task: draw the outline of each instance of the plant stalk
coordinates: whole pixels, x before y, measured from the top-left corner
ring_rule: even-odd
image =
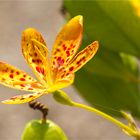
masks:
[[[140,140],[140,134],[135,131],[131,128],[125,124],[124,124],[116,119],[107,114],[104,113],[94,108],[90,107],[89,106],[74,102],[73,101],[73,105],[76,107],[81,108],[87,110],[91,112],[93,112],[99,115],[108,120],[112,122],[122,129],[126,131],[131,135],[137,138],[137,140]]]
[[[36,109],[42,112],[42,123],[46,123],[48,112],[48,108],[43,104],[37,101],[32,101],[28,103],[30,104],[29,105],[32,109],[36,110]]]

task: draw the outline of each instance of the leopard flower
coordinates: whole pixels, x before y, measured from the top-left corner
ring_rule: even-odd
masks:
[[[0,83],[11,88],[28,91],[33,93],[15,96],[7,100],[3,101],[3,103],[10,104],[19,104],[29,102],[45,94],[51,93],[67,86],[73,83],[74,79],[74,73],[78,70],[94,56],[98,49],[98,42],[96,41],[87,46],[85,49],[76,54],[77,51],[81,43],[83,27],[83,17],[79,15],[73,18],[62,28],[60,32],[56,38],[51,54],[50,59],[48,56],[48,51],[47,46],[42,36],[37,30],[33,28],[29,28],[23,31],[21,44],[22,48],[22,52],[24,57],[26,61],[33,71],[36,76],[38,80],[36,80],[23,71],[3,62],[0,62]]]

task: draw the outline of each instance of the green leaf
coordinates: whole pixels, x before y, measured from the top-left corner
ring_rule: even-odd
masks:
[[[138,79],[138,62],[136,58],[140,56],[140,45],[139,41],[140,29],[140,19],[137,14],[135,9],[131,1],[121,1],[99,0],[90,1],[68,0],[64,0],[64,5],[67,11],[71,17],[78,15],[83,15],[84,19],[84,35],[82,49],[93,41],[98,39],[100,47],[95,57],[85,66],[81,70],[77,72],[75,81],[74,86],[79,90],[81,95],[91,104],[101,110],[114,115],[121,116],[119,110],[126,110],[131,112],[134,116],[140,117],[140,92],[138,87],[140,82]]]
[[[91,73],[85,70],[86,69],[81,69],[77,74],[76,76],[75,83],[76,88],[80,91],[81,95],[94,106],[99,109],[112,115],[120,115],[119,109],[120,110],[128,110],[132,112],[132,115],[139,116],[140,116],[140,107],[139,109],[140,104],[139,99],[140,99],[140,95],[138,92],[138,86],[134,83],[117,78],[113,78],[105,76],[101,76],[97,74]],[[86,81],[86,82],[83,81],[87,80]]]
[[[57,125],[51,121],[49,120],[48,119],[46,123],[42,123],[41,120],[33,120],[27,124],[23,133],[22,140],[68,140],[68,139],[65,135],[61,128]]]
[[[72,17],[79,14],[84,16],[84,30],[90,40],[96,39],[100,42],[100,46],[104,45],[104,47],[116,52],[123,52],[134,55],[139,56],[140,56],[139,52],[140,50],[139,36],[140,34],[140,19],[136,14],[135,10],[130,1],[123,1],[115,0],[117,1],[105,0],[97,0],[89,1],[69,0],[64,0],[64,5],[65,7]]]
[[[137,79],[138,73],[138,65],[137,60],[133,57],[129,55],[119,54],[108,50],[103,48],[102,48],[100,49],[99,49],[95,57],[86,65],[83,68],[89,71],[89,72],[98,74],[102,76],[106,76],[114,78],[120,78],[124,80],[130,80]],[[128,58],[129,56],[129,60]],[[131,63],[130,61],[131,59]]]

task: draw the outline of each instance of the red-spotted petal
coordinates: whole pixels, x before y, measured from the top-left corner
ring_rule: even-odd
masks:
[[[43,93],[37,92],[39,93],[26,94],[22,95],[18,95],[6,100],[2,101],[2,103],[7,104],[21,104],[32,101],[39,97],[43,95],[45,93]]]
[[[64,88],[72,84],[74,80],[74,74],[72,73],[68,75],[63,75],[66,73],[61,73],[63,74],[59,75],[59,78],[58,76],[55,82],[48,90],[49,92],[53,92],[62,88]]]
[[[77,51],[80,45],[82,37],[83,25],[83,20],[82,16],[77,16],[73,18],[62,28],[62,29],[58,35],[54,44],[51,56],[51,65],[53,73],[56,73],[53,76],[55,80],[56,75],[55,75],[60,67],[66,67]]]
[[[27,62],[30,66],[39,80],[42,84],[46,85],[49,73],[48,56],[48,50],[44,41],[40,33],[34,29],[33,28],[29,28],[24,31],[22,35],[22,51],[25,58]]]
[[[71,73],[73,73],[77,71],[78,70],[88,62],[96,53],[99,47],[99,45],[97,41],[94,42],[89,45],[84,49],[78,53],[70,63],[71,63],[67,68],[66,72],[67,70],[66,74]]]
[[[33,92],[42,90],[43,88],[41,84],[37,82],[34,78],[30,76],[26,73],[25,72],[10,65],[6,63],[2,62],[0,62],[0,84],[2,84],[9,87],[21,90],[29,91]]]

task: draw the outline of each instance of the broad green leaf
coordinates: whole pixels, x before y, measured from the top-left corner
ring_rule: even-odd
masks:
[[[134,116],[140,117],[140,92],[138,86],[140,81],[138,79],[138,63],[136,57],[140,57],[140,45],[139,41],[140,29],[140,19],[134,5],[134,0],[123,1],[117,0],[118,1],[104,0],[85,1],[73,0],[64,0],[64,5],[67,11],[70,15],[72,17],[80,14],[84,16],[84,36],[82,48],[90,43],[95,40],[99,40],[100,47],[95,57],[81,70],[77,72],[76,79],[74,84],[79,91],[82,96],[93,105],[105,112],[110,113],[114,115],[120,115],[119,111],[113,111],[113,109],[120,110],[126,110],[131,112]]]
[[[80,0],[65,0],[64,3],[67,10],[71,15],[72,16],[78,15],[79,14],[83,15],[84,19],[84,28],[85,32],[91,40],[95,39],[99,41],[101,45],[113,51],[118,52],[124,52],[130,54],[137,55],[135,56],[140,56],[139,52],[140,50],[139,38],[140,32],[140,18],[136,15],[135,10],[130,1],[130,0],[126,1],[122,1],[118,0],[114,1],[108,0],[78,1]]]
[[[89,72],[93,73],[98,74],[101,76],[106,76],[114,78],[120,78],[124,80],[130,80],[137,79],[138,73],[137,61],[136,60],[134,57],[129,57],[132,61],[133,65],[129,64],[126,58],[126,56],[128,57],[126,54],[124,59],[124,55],[121,55],[117,53],[110,51],[106,49],[100,48],[97,53],[95,57],[85,66],[84,65],[84,69],[86,68]]]
[[[51,121],[49,120],[48,119],[46,123],[42,123],[41,120],[33,120],[27,124],[23,133],[22,140],[68,140],[64,133],[60,127]]]
[[[114,78],[106,76],[101,76],[97,74],[88,72],[86,69],[82,69],[77,73],[75,83],[76,88],[80,91],[81,94],[88,102],[89,100],[90,104],[101,110],[111,114],[112,115],[120,115],[119,109],[120,110],[126,110],[132,112],[132,115],[139,116],[140,116],[140,107],[139,109],[140,104],[139,99],[140,99],[140,95],[138,91],[138,85],[132,82],[123,80],[119,78]]]

